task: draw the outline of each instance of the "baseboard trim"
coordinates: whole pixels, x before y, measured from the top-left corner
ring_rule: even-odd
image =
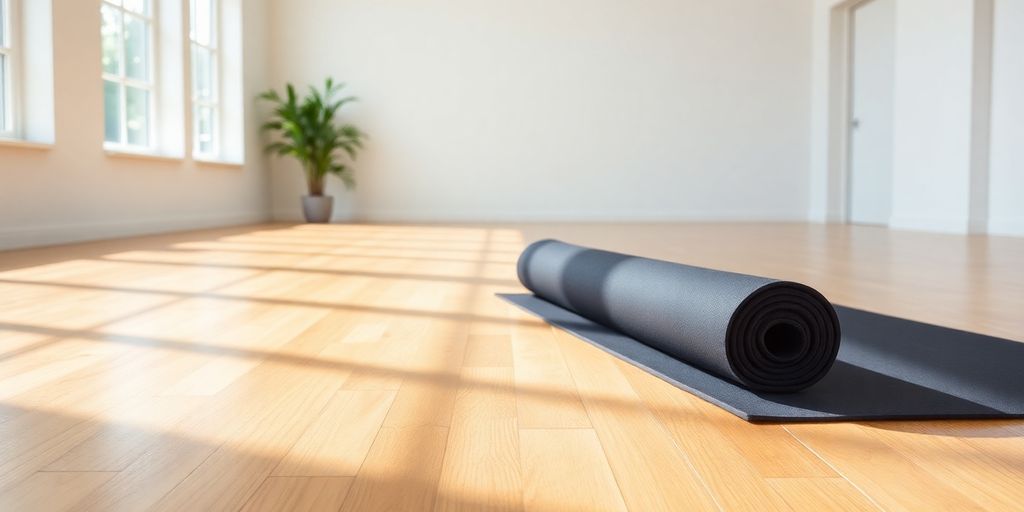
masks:
[[[181,215],[172,217],[95,222],[86,222],[71,224],[24,226],[0,228],[0,250],[5,250],[98,240],[190,230],[233,226],[266,222],[270,216],[265,212],[238,212],[232,213],[201,215]]]
[[[271,216],[272,221],[277,222],[300,223],[305,222],[304,216],[301,209],[281,209],[274,210]],[[344,211],[335,211],[332,215],[331,222],[339,223],[352,221],[354,219],[350,212]]]
[[[966,218],[952,218],[954,217],[940,218],[910,217],[905,216],[892,216],[888,226],[894,229],[932,232],[958,234],[966,234],[968,231],[968,223]]]
[[[407,222],[424,223],[447,222],[472,223],[505,222],[641,222],[808,222],[806,212],[781,211],[759,212],[684,212],[644,211],[568,212],[562,211],[536,211],[532,212],[512,211],[462,211],[454,210],[425,212],[421,210],[382,210],[360,211],[355,218],[360,221],[375,222]],[[279,218],[275,213],[275,220],[285,220],[284,216]]]
[[[1016,236],[1024,236],[1024,218],[1018,217],[1000,217],[989,219],[988,228],[988,232],[993,235]]]

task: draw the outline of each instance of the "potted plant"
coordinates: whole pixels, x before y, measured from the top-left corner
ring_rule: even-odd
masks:
[[[284,98],[272,89],[260,94],[259,99],[272,103],[274,107],[271,119],[262,125],[261,130],[276,133],[276,140],[266,146],[267,151],[281,156],[290,155],[299,161],[305,173],[309,194],[302,197],[303,212],[307,222],[324,223],[330,220],[333,207],[333,198],[324,194],[326,177],[333,174],[343,181],[348,189],[354,186],[353,169],[340,161],[343,153],[354,161],[366,135],[353,125],[339,123],[336,116],[342,106],[357,99],[353,97],[335,98],[345,85],[328,78],[322,91],[312,86],[308,95],[300,100],[297,96],[293,85],[288,82]]]

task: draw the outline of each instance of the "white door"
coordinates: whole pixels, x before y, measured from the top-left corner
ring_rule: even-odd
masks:
[[[852,109],[850,136],[849,222],[865,224],[888,224],[892,201],[893,115],[894,76],[895,0],[872,0],[856,7],[853,12],[852,27],[851,93]]]

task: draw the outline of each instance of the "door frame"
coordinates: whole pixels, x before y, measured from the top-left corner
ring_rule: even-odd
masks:
[[[853,80],[853,44],[854,40],[853,13],[855,9],[874,0],[845,0],[832,6],[829,14],[830,34],[829,57],[828,120],[828,163],[827,220],[831,222],[850,223],[850,211],[852,140],[853,100],[852,96]]]
[[[853,90],[854,86],[854,50],[856,34],[854,12],[859,8],[877,0],[855,0],[844,4],[846,8],[845,19],[845,61],[845,74],[844,79],[846,95],[845,100],[845,120],[842,125],[844,144],[843,166],[840,170],[842,182],[840,186],[842,190],[842,223],[852,224],[852,195],[853,191],[852,180],[852,168],[854,127],[853,128],[854,112]]]
[[[855,7],[868,0],[817,0],[815,11],[815,42],[823,51],[812,65],[814,75],[812,115],[812,135],[812,212],[812,218],[831,223],[848,223],[849,158],[851,109],[851,82],[852,12]],[[973,5],[971,121],[969,204],[966,233],[985,233],[988,229],[988,207],[990,120],[991,115],[993,31],[995,6],[993,0],[971,0]]]

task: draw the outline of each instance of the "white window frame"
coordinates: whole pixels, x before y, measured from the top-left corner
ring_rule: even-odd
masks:
[[[194,157],[203,158],[221,158],[222,140],[222,104],[223,92],[220,61],[222,44],[221,35],[223,31],[221,26],[222,8],[222,0],[210,0],[213,5],[210,23],[211,40],[209,45],[200,43],[193,27],[196,13],[194,0],[189,0],[189,14],[187,26],[189,45],[188,59],[189,63],[191,114],[192,153]],[[212,99],[202,99],[198,96],[195,85],[195,65],[194,58],[197,48],[210,52],[211,58]],[[212,112],[212,127],[211,132],[213,137],[212,146],[209,151],[201,151],[199,137],[200,108],[209,108]]]
[[[119,124],[120,141],[114,142],[104,140],[104,147],[111,150],[154,151],[157,146],[158,135],[157,130],[159,79],[158,45],[159,39],[158,0],[150,0],[148,16],[125,8],[111,0],[101,0],[101,6],[119,11],[121,16],[119,51],[120,70],[116,75],[102,71],[102,80],[116,83],[120,89]],[[149,33],[148,55],[149,83],[127,77],[126,45],[123,39],[125,31],[125,16],[132,16],[142,20],[149,25]],[[127,115],[127,86],[148,91],[148,139],[146,145],[128,144]]]
[[[4,27],[3,33],[5,40],[0,41],[0,55],[4,56],[3,60],[5,67],[2,74],[5,82],[2,89],[4,95],[3,100],[3,110],[0,114],[0,138],[8,138],[13,139],[19,137],[20,114],[19,110],[20,94],[20,51],[17,43],[20,42],[20,35],[18,31],[20,27],[19,7],[18,0],[0,0],[0,7],[4,13],[3,19]]]

